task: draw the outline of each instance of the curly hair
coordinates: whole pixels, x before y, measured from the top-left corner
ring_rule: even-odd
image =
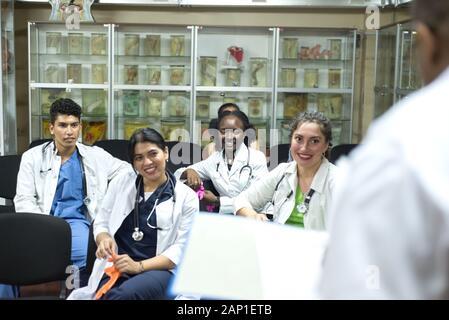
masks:
[[[310,122],[318,124],[321,132],[325,138],[326,142],[329,143],[329,146],[332,146],[332,128],[330,120],[326,117],[323,113],[315,111],[307,111],[302,113],[301,113],[291,122],[290,127],[290,131],[289,138],[291,139],[295,130],[301,125],[306,122]]]
[[[81,108],[77,103],[70,99],[66,98],[60,98],[53,102],[50,108],[50,121],[53,125],[54,124],[58,115],[69,115],[77,117],[79,121],[82,113]]]

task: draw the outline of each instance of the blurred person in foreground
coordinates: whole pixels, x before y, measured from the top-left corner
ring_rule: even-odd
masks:
[[[402,101],[372,125],[364,142],[347,160],[339,163],[343,174],[337,185],[336,196],[331,213],[329,246],[324,259],[324,266],[320,287],[322,298],[351,299],[449,299],[449,128],[447,124],[449,114],[449,2],[438,0],[415,0],[413,10],[417,33],[419,60],[423,78],[427,86]]]

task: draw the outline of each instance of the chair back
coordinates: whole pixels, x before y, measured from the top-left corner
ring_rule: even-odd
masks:
[[[30,213],[5,213],[0,215],[0,249],[2,260],[0,264],[0,283],[14,285],[32,285],[55,281],[65,280],[67,278],[66,269],[71,263],[71,230],[69,224],[63,219],[57,217],[46,215]]]
[[[92,221],[89,228],[88,247],[87,251],[86,268],[86,273],[90,275],[92,272],[93,268],[96,258],[97,245],[94,238],[93,229],[94,222]]]
[[[332,147],[330,152],[329,161],[334,164],[335,164],[338,159],[342,156],[345,155],[349,155],[349,154],[354,148],[358,146],[358,144],[342,144],[340,145],[339,145]]]
[[[201,161],[201,148],[198,144],[185,142],[171,141],[166,142],[169,150],[169,158],[167,166],[168,170],[172,172],[176,171],[178,168],[185,167],[198,162]]]
[[[50,141],[52,141],[52,139],[37,139],[39,140],[35,140],[30,143],[28,149],[30,149],[39,145],[46,143]]]
[[[273,146],[270,150],[269,164],[268,166],[270,171],[275,168],[278,164],[285,162],[289,162],[291,160],[290,153],[290,145],[291,144],[288,143],[284,144],[280,144]]]
[[[124,161],[131,162],[129,158],[128,157],[128,140],[120,139],[112,139],[110,140],[105,140],[95,141],[94,145],[102,148],[113,156],[119,159]]]
[[[6,155],[4,156],[0,156],[0,176],[2,180],[0,184],[0,198],[4,198],[8,200],[12,200],[16,193],[17,177],[19,170],[20,166],[21,156],[17,155]]]

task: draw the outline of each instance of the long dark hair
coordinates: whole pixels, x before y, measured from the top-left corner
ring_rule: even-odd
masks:
[[[136,130],[132,135],[129,141],[128,146],[128,156],[131,163],[134,163],[135,147],[137,143],[148,142],[152,143],[158,146],[161,150],[165,151],[167,146],[165,141],[161,134],[157,131],[151,128],[147,127],[148,128],[141,128]]]

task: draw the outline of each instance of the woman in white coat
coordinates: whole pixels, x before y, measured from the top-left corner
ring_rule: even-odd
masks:
[[[173,175],[165,169],[168,158],[168,150],[162,137],[156,130],[145,128],[136,131],[130,139],[129,153],[138,174],[133,173],[125,174],[112,181],[106,195],[99,213],[94,223],[94,234],[98,248],[96,254],[97,258],[87,287],[73,291],[68,299],[93,299],[97,292],[97,299],[163,299],[168,298],[166,290],[174,270],[180,259],[194,215],[199,209],[198,199],[195,193],[182,183],[177,183]],[[106,283],[111,279],[104,272],[106,268],[114,266],[116,271],[120,272],[120,276],[110,289],[100,296]]]
[[[309,229],[322,230],[326,229],[328,207],[332,199],[337,168],[326,159],[325,155],[330,145],[332,137],[330,121],[320,112],[306,112],[301,114],[292,122],[290,135],[291,139],[291,147],[290,151],[294,161],[287,163],[282,163],[257,183],[237,197],[234,204],[235,214],[262,220],[269,220],[265,214],[259,214],[253,209],[271,202],[273,206],[273,221],[282,224],[289,224]]]
[[[186,169],[179,169],[175,172],[175,176],[187,180],[186,182],[192,189],[197,190],[200,186],[203,180],[210,180],[219,194],[218,197],[208,190],[205,191],[204,201],[208,204],[212,204],[219,207],[219,213],[228,214],[233,214],[233,198],[240,194],[244,190],[268,173],[265,155],[260,151],[247,147],[251,138],[255,138],[255,134],[253,130],[249,130],[250,126],[248,118],[243,112],[237,110],[235,111],[225,111],[220,114],[218,121],[218,128],[221,138],[222,147],[219,151],[215,151],[211,156],[204,160],[190,166]]]

